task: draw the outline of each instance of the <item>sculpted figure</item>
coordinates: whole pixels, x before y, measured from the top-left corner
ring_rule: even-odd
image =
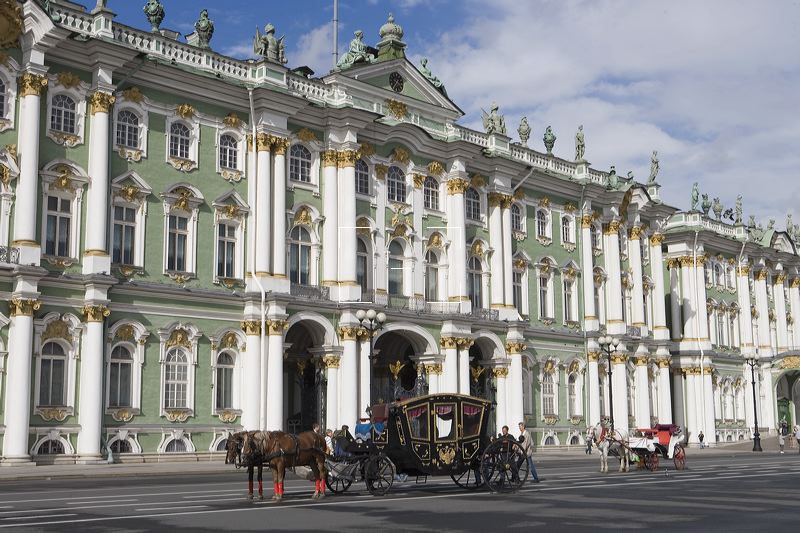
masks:
[[[743,215],[742,202],[742,195],[738,195],[736,200],[735,207],[735,224],[741,224]]]
[[[520,140],[522,145],[526,147],[528,146],[528,140],[530,136],[531,130],[527,120],[527,117],[523,117],[517,130],[519,135]]]
[[[705,194],[702,194],[702,199],[701,208],[704,215],[704,216],[708,216],[709,211],[712,205],[712,203],[709,198],[708,194],[703,193]]]
[[[214,32],[214,24],[209,18],[207,9],[203,9],[200,14],[200,18],[196,22],[194,26],[198,39],[197,46],[201,48],[210,48],[209,44]]]
[[[619,182],[619,178],[616,173],[615,166],[611,164],[609,173],[607,179],[607,188],[614,190],[618,189]]]
[[[774,228],[776,221],[774,218],[770,218],[768,222],[767,231],[772,230],[774,230]]]
[[[260,35],[258,28],[256,28],[256,34],[254,40],[254,53],[263,56],[269,61],[274,63],[283,64],[287,63],[285,56],[285,51],[284,36],[278,39],[274,37],[275,27],[269,22],[264,29],[264,36]]]
[[[717,220],[720,220],[722,215],[723,207],[720,201],[719,197],[715,197],[713,201],[712,208],[714,213]]]
[[[756,226],[755,218],[754,215],[750,215],[749,218],[748,224],[748,228],[755,228]]]
[[[790,213],[791,214],[787,214],[786,225],[786,231],[789,235],[793,235],[794,233],[794,225],[792,219],[792,214]]]
[[[659,170],[659,160],[657,156],[657,152],[655,149],[652,153],[651,158],[650,174],[648,180],[648,184],[654,184]]]
[[[575,138],[575,160],[576,162],[584,160],[585,148],[585,143],[583,129],[583,125],[580,125],[576,133]]]
[[[482,117],[485,130],[487,134],[497,133],[502,135],[506,135],[506,127],[504,117],[498,113],[499,108],[497,104],[493,103],[488,114],[482,110]]]
[[[697,205],[699,198],[698,182],[694,182],[691,194],[691,211],[697,211]]]
[[[543,141],[548,155],[552,155],[552,151],[556,140],[556,137],[552,130],[551,126],[548,126],[545,131],[543,138]]]
[[[151,25],[151,32],[158,32],[160,25],[164,18],[165,14],[165,10],[159,0],[148,0],[148,2],[144,5],[143,10],[147,17]]]
[[[427,66],[428,62],[428,58],[422,58],[420,62],[421,66],[421,72],[426,79],[439,91],[446,96],[447,94],[443,82],[439,78],[435,76]]]
[[[337,68],[342,69],[350,68],[353,64],[360,62],[371,63],[375,60],[375,56],[368,51],[366,45],[363,41],[363,33],[360,29],[354,32],[354,39],[351,40],[348,52],[343,56],[342,56],[337,64]]]

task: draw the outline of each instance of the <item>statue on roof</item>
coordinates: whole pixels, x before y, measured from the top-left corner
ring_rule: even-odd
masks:
[[[690,211],[697,211],[697,204],[699,199],[699,195],[698,184],[696,181],[693,185],[691,193],[691,206]]]
[[[444,85],[439,78],[435,76],[427,66],[428,58],[424,57],[420,60],[421,68],[421,72],[426,79],[440,92],[445,96],[447,95]]]
[[[650,175],[647,183],[650,185],[655,183],[657,174],[658,174],[660,166],[659,160],[657,156],[657,151],[653,150],[651,157]]]
[[[755,216],[750,214],[747,227],[750,228],[754,228],[756,227]]]
[[[723,212],[723,206],[720,201],[720,197],[715,197],[713,201],[712,208],[713,211],[717,220],[721,220],[722,210]]]
[[[632,171],[628,171],[627,173],[627,177],[629,181],[633,183],[634,181],[634,176]]]
[[[506,127],[504,117],[498,113],[499,108],[496,103],[493,103],[488,114],[482,109],[482,117],[483,123],[486,133],[491,134],[495,134],[506,135]]]
[[[580,162],[584,160],[585,148],[585,142],[583,130],[583,125],[580,125],[576,133],[575,138],[575,161]]]
[[[159,0],[148,0],[148,2],[144,5],[143,10],[147,17],[147,18],[151,25],[151,32],[159,32],[159,27],[165,16],[165,10]]]
[[[794,234],[794,225],[792,219],[792,215],[790,212],[788,215],[787,213],[786,224],[786,232],[791,236],[795,235]]]
[[[742,202],[742,195],[738,195],[736,200],[735,207],[735,221],[734,219],[735,224],[742,224],[743,215]]]
[[[703,192],[702,196],[701,209],[702,211],[704,216],[708,216],[709,212],[711,208],[712,204],[711,200],[709,199],[709,195]]]
[[[776,221],[774,218],[770,218],[768,222],[767,229],[768,231],[773,230],[774,230],[774,228]]]
[[[555,142],[557,138],[553,132],[551,126],[547,126],[547,127],[543,136],[543,141],[548,155],[553,155],[552,152]]]
[[[269,61],[274,63],[283,64],[287,63],[285,56],[285,50],[284,35],[277,39],[275,37],[275,27],[269,22],[264,29],[264,35],[260,34],[257,26],[253,44],[255,54],[260,55]]]
[[[201,48],[210,48],[209,44],[214,32],[214,23],[209,18],[207,9],[203,9],[200,13],[200,18],[195,22],[194,26],[197,39],[197,46]]]
[[[528,139],[530,138],[531,128],[528,122],[527,117],[523,117],[517,130],[522,146],[528,147]]]
[[[619,184],[619,180],[615,169],[615,165],[611,165],[610,170],[607,177],[607,183],[606,181],[607,188],[614,190],[618,188]]]
[[[358,30],[354,32],[354,39],[351,40],[348,52],[340,58],[336,66],[340,70],[348,68],[352,66],[356,63],[371,63],[375,61],[375,56],[367,50],[367,46],[363,41],[363,31]]]

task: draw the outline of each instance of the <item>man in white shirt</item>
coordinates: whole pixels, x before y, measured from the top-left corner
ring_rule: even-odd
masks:
[[[534,464],[533,455],[533,444],[531,434],[525,427],[524,422],[520,422],[519,425],[520,435],[519,440],[521,443],[526,455],[527,464],[534,483],[539,483],[540,481]]]

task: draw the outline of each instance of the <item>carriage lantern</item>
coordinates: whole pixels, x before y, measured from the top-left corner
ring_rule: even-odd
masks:
[[[608,358],[608,380],[609,402],[609,410],[611,430],[613,435],[614,429],[614,410],[613,397],[612,364],[611,355],[617,351],[617,347],[620,343],[620,339],[605,335],[598,338],[598,342],[602,350],[604,351]]]
[[[372,367],[375,358],[374,351],[374,334],[381,329],[387,318],[384,312],[377,312],[372,309],[365,311],[359,309],[356,313],[356,318],[367,333],[369,340],[370,380],[371,394],[372,398],[370,400],[374,399],[374,388],[375,386],[373,376]]]
[[[762,450],[758,428],[757,408],[756,387],[755,382],[754,369],[757,364],[757,360],[753,357],[745,359],[745,363],[751,367],[751,382],[753,390],[754,425],[753,442],[753,452],[762,452]]]

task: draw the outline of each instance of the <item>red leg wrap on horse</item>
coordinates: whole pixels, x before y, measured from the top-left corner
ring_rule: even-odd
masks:
[[[260,495],[263,495],[263,481],[259,480],[258,483],[258,490]]]
[[[315,492],[319,492],[320,490],[320,486],[319,480],[315,480]]]
[[[279,490],[278,485],[279,485],[276,481],[273,485],[274,494],[276,494],[276,495],[280,493]]]
[[[251,494],[253,493],[253,481],[248,481],[248,493]]]
[[[285,483],[281,482],[277,485],[279,485],[279,490],[281,495],[285,494],[284,493],[284,484]]]

